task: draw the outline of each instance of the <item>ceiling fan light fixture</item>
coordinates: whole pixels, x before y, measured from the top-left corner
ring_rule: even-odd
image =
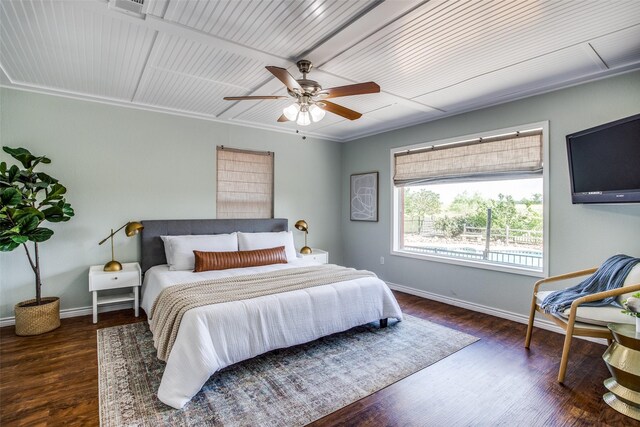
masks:
[[[323,119],[326,113],[323,109],[314,104],[312,104],[309,108],[309,112],[311,116],[311,118],[313,122],[317,122]]]
[[[311,122],[311,116],[307,108],[302,108],[298,116],[296,123],[301,126],[306,126],[310,124]]]
[[[294,99],[294,103],[283,109],[283,113],[277,118],[278,123],[293,121],[300,126],[304,126],[321,121],[327,111],[349,120],[355,120],[361,118],[362,114],[343,106],[325,100],[325,99],[376,93],[380,93],[380,86],[374,82],[359,83],[323,89],[321,85],[314,80],[307,79],[307,74],[312,70],[312,62],[303,59],[297,62],[298,69],[302,75],[302,79],[295,79],[286,68],[271,66],[265,67],[273,76],[285,85],[289,96]],[[252,100],[272,100],[287,99],[287,96],[271,95],[262,95],[248,96],[230,96],[222,98],[229,101]],[[144,0],[116,0],[120,1],[128,1],[140,2]]]
[[[293,103],[293,104],[283,109],[283,113],[288,120],[292,121],[296,121],[298,114],[300,110],[300,107],[298,103]]]

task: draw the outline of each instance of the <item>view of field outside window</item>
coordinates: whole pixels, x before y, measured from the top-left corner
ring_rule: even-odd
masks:
[[[543,178],[538,178],[455,183],[444,183],[400,188],[400,200],[404,200],[403,232],[401,239],[401,250],[423,254],[475,260],[542,271],[543,263]]]

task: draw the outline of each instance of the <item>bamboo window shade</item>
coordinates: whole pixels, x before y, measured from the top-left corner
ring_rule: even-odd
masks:
[[[394,185],[398,187],[446,182],[502,179],[530,175],[542,175],[543,166],[542,147],[542,130],[538,129],[524,132],[515,132],[510,134],[467,141],[394,153]]]
[[[216,202],[217,218],[273,218],[274,157],[274,153],[233,149],[221,146],[217,146],[217,193]]]

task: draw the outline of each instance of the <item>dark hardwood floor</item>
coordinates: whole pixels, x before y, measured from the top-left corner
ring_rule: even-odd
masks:
[[[535,329],[531,350],[523,349],[525,325],[396,292],[397,298],[405,312],[477,336],[481,340],[423,370],[315,422],[314,426],[561,426],[603,425],[620,426],[640,424],[608,407],[601,399],[605,389],[601,381],[610,376],[601,358],[604,346],[578,339],[574,341],[565,385],[557,384],[556,379],[563,339],[562,335]],[[99,425],[96,338],[96,329],[145,320],[133,317],[132,309],[101,314],[98,325],[91,324],[91,316],[63,319],[61,328],[50,333],[35,337],[16,337],[13,327],[0,328],[0,426],[37,426],[51,425],[88,426]]]

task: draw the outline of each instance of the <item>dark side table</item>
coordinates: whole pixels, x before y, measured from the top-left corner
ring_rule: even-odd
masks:
[[[640,334],[636,333],[635,325],[611,323],[607,326],[612,333],[614,340],[602,357],[613,377],[604,380],[604,385],[610,391],[603,396],[604,401],[615,410],[640,422]]]

